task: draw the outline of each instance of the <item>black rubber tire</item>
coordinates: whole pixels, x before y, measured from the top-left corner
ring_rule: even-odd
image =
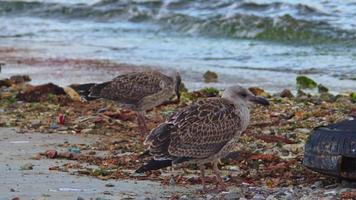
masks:
[[[326,127],[321,127],[317,128],[307,141],[305,145],[303,164],[307,167],[313,170],[329,175],[335,176],[341,178],[352,180],[356,180],[356,120],[349,120],[330,125]]]

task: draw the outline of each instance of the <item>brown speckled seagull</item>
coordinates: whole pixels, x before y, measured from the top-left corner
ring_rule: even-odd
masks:
[[[180,166],[184,164],[191,163],[197,164],[201,171],[201,178],[203,186],[203,190],[206,191],[204,169],[206,163],[213,163],[213,171],[219,184],[217,186],[219,190],[226,190],[226,187],[219,173],[217,164],[220,158],[227,156],[236,146],[241,133],[247,128],[250,119],[249,104],[254,103],[265,105],[269,105],[269,102],[264,98],[255,96],[248,90],[237,85],[227,88],[223,93],[222,98],[209,98],[200,100],[193,104],[186,107],[170,116],[166,121],[153,130],[147,137],[145,143],[149,145],[148,152],[154,157],[150,161],[135,171],[138,173],[170,166]]]
[[[150,109],[163,103],[176,94],[178,102],[180,98],[179,90],[181,78],[178,72],[175,72],[174,76],[172,77],[165,75],[157,71],[144,71],[142,72],[134,72],[118,76],[111,81],[95,85],[90,88],[89,98],[103,98],[115,101],[124,106],[137,112],[138,116],[137,119],[139,128],[144,134],[147,130],[145,122],[145,112]]]

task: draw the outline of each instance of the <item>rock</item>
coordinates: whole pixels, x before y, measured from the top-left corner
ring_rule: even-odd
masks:
[[[335,97],[334,95],[327,93],[321,93],[320,98],[322,100],[326,102],[334,102],[336,98]]]
[[[66,94],[64,90],[60,87],[52,83],[50,83],[46,84],[37,86],[32,86],[28,87],[25,91],[18,94],[17,97],[20,100],[28,102],[37,102],[41,101],[48,100],[49,95],[64,95]]]
[[[217,73],[213,72],[208,70],[208,71],[205,72],[203,76],[204,78],[204,82],[207,83],[213,82],[217,82],[218,78],[218,77]]]
[[[82,98],[81,98],[80,94],[76,92],[73,88],[69,87],[65,87],[64,90],[67,95],[74,101],[81,101]]]
[[[79,148],[71,147],[67,150],[71,153],[81,153],[81,150]]]
[[[37,128],[41,126],[41,121],[39,120],[33,120],[29,123],[31,123],[31,127],[33,128]]]
[[[107,183],[109,184],[105,184],[105,187],[114,187],[115,185],[111,183]]]
[[[313,89],[317,87],[317,83],[313,80],[305,76],[298,76],[296,79],[297,84],[297,88],[300,89]]]
[[[103,194],[106,195],[113,195],[113,192],[108,191],[104,191]]]
[[[10,192],[16,192],[16,190],[12,188],[10,188]]]
[[[265,200],[265,197],[264,196],[260,194],[257,194],[253,196],[252,200]]]
[[[20,198],[19,197],[16,197],[12,198],[12,200],[20,200]]]
[[[9,87],[14,83],[9,79],[3,79],[1,80],[0,81],[0,88],[3,87]]]
[[[22,165],[20,168],[20,170],[33,170],[33,167],[34,165],[30,163],[29,163]]]
[[[285,89],[280,93],[280,97],[285,98],[293,98],[294,96],[290,90],[286,89]]]
[[[352,102],[356,102],[356,92],[351,93],[350,95]]]
[[[274,195],[270,195],[265,199],[268,200],[277,200],[277,199]]]
[[[37,154],[39,153],[35,154],[32,158],[34,160],[40,160],[41,158],[41,154]]]
[[[78,200],[86,200],[82,197],[78,196],[77,199]]]
[[[90,134],[93,130],[94,129],[88,128],[86,129],[81,130],[81,133],[86,134]]]
[[[223,199],[230,200],[234,200],[239,198],[240,197],[242,196],[237,192],[227,192],[225,193],[224,194]]]
[[[10,79],[13,83],[18,84],[20,84],[31,81],[31,78],[27,75],[13,75],[15,76],[11,76]]]
[[[318,87],[318,92],[321,93],[326,93],[330,90],[328,88],[321,84],[319,84]]]
[[[248,88],[254,95],[259,96],[265,96],[267,93],[262,89],[258,87],[252,87]]]
[[[189,197],[186,195],[184,195],[180,197],[179,200],[189,200]]]
[[[47,150],[45,154],[46,154],[47,157],[52,159],[57,157],[58,155],[57,151],[55,150]]]

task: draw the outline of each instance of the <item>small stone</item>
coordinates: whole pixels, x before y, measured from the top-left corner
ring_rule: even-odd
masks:
[[[111,183],[107,183],[109,184],[105,184],[105,187],[114,187],[115,185]]]
[[[20,200],[20,198],[19,197],[16,197],[12,198],[12,200]]]
[[[293,98],[294,96],[290,90],[286,89],[285,89],[280,93],[280,97],[285,98]]]
[[[265,199],[268,200],[277,200],[277,199],[274,195],[270,195]]]
[[[33,170],[33,167],[34,165],[30,163],[29,163],[22,165],[20,168],[20,170]]]
[[[46,154],[47,157],[52,159],[57,157],[58,154],[56,150],[47,150],[45,154]]]
[[[265,197],[264,196],[260,194],[255,194],[257,195],[254,195],[252,199],[255,200],[265,200]]]
[[[34,160],[40,160],[41,159],[41,155],[37,153],[38,154],[36,154],[31,158]]]
[[[106,195],[113,195],[113,193],[109,191],[104,191],[103,194]]]
[[[235,192],[228,192],[224,194],[224,199],[228,200],[232,200],[237,199],[240,197],[239,193]]]
[[[217,73],[213,72],[208,70],[208,71],[205,72],[203,76],[204,80],[204,82],[208,83],[213,82],[217,82],[218,78],[218,77]]]
[[[334,102],[336,99],[334,95],[327,93],[321,93],[320,98],[322,100],[326,102]]]
[[[74,147],[70,147],[68,150],[69,152],[74,153],[81,153],[81,150],[78,148]]]
[[[326,93],[330,90],[328,88],[321,84],[319,84],[318,87],[318,92],[321,93]]]
[[[314,189],[316,188],[319,188],[323,186],[323,182],[321,181],[317,181],[310,187]]]
[[[11,188],[10,191],[11,192],[16,192],[15,189]]]
[[[87,129],[85,129],[81,130],[81,133],[86,134],[90,134],[88,133],[92,132],[93,129],[89,128]]]
[[[79,196],[78,198],[77,196],[77,200],[86,200],[84,198]]]
[[[32,120],[31,123],[31,127],[34,128],[39,128],[37,127],[41,126],[41,121],[39,120]]]
[[[180,197],[179,200],[189,200],[188,196],[186,195],[184,195]]]

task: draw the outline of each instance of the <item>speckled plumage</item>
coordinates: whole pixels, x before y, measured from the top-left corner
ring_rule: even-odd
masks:
[[[124,105],[126,105],[134,110],[143,111],[150,109],[162,103],[167,100],[174,95],[176,91],[175,88],[176,87],[173,78],[165,75],[157,71],[146,71],[142,72],[134,72],[118,76],[111,81],[92,87],[90,96],[96,96],[102,98],[113,100]]]
[[[134,72],[118,76],[111,81],[98,84],[96,84],[90,88],[88,98],[94,99],[99,98],[103,98],[115,101],[125,107],[127,107],[137,112],[138,116],[137,121],[142,133],[146,133],[147,129],[144,116],[146,111],[155,107],[169,100],[172,96],[177,95],[178,102],[180,97],[179,92],[179,88],[181,81],[180,75],[176,72],[174,77],[167,76],[157,71],[144,71],[142,72]]]
[[[219,174],[218,164],[218,160],[228,155],[236,146],[241,133],[247,128],[250,119],[249,104],[254,103],[265,105],[269,105],[268,101],[261,97],[257,97],[248,90],[237,85],[229,87],[225,90],[221,98],[210,98],[200,100],[190,105],[175,113],[150,133],[147,137],[145,143],[149,145],[147,152],[154,157],[150,161],[135,171],[139,173],[162,168],[172,165],[183,165],[186,163],[194,163],[198,165],[201,172],[201,178],[203,186],[203,190],[206,191],[205,182],[205,163],[212,163],[215,176],[218,183],[216,187],[220,190],[226,190],[226,186]]]
[[[222,98],[207,98],[199,101],[189,106],[174,114],[164,123],[157,128],[153,130],[147,138],[146,143],[150,144],[149,149],[150,153],[157,159],[178,159],[184,157],[190,159],[184,159],[185,162],[189,162],[204,163],[209,162],[217,156],[224,157],[229,151],[224,147],[232,141],[237,140],[241,133],[246,129],[249,119],[249,112],[230,101]]]

